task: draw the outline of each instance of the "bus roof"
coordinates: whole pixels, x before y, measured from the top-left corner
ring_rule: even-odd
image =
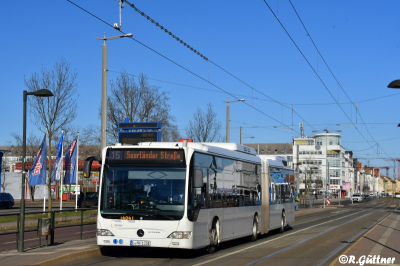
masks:
[[[187,142],[187,147],[195,149],[197,151],[207,152],[227,156],[244,159],[244,160],[257,161],[261,163],[260,158],[256,154],[255,149],[240,144],[232,143],[209,143],[191,142]],[[184,144],[181,142],[144,142],[137,144],[141,147],[164,148],[182,148]]]

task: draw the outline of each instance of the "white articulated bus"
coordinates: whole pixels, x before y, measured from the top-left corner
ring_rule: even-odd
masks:
[[[97,227],[97,245],[102,246],[138,246],[191,249],[207,248],[210,253],[222,242],[246,236],[255,242],[258,234],[265,234],[271,229],[279,229],[282,233],[286,225],[294,223],[294,200],[288,180],[289,175],[293,175],[293,170],[282,165],[273,165],[266,159],[259,158],[254,149],[242,145],[230,143],[196,143],[184,140],[183,142],[149,142],[136,145],[119,145],[106,147],[102,152]],[[90,157],[85,160],[84,176],[89,178],[92,161],[101,158]]]

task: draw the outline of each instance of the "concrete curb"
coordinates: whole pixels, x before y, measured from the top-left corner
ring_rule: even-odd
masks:
[[[69,263],[71,263],[84,259],[88,259],[92,257],[90,256],[97,255],[101,255],[99,246],[91,249],[72,253],[59,256],[45,261],[34,264],[34,266],[52,266],[61,265]]]

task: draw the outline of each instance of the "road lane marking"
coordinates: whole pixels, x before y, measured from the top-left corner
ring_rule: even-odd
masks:
[[[354,219],[345,222],[339,225],[333,227],[325,231],[318,233],[318,234],[303,240],[293,245],[287,247],[279,251],[273,253],[269,255],[252,262],[248,263],[246,266],[254,265],[266,260],[279,254],[285,252],[294,248],[313,239],[325,234],[333,230],[349,223],[357,220],[371,214],[372,213],[367,213],[363,215]]]
[[[345,218],[349,216],[364,212],[369,210],[364,210],[362,211],[356,212],[345,216],[315,225],[305,228],[295,232],[283,235],[283,236],[272,239],[258,244],[249,246],[249,247],[229,253],[213,259],[193,265],[194,266],[198,266],[227,257],[231,255],[239,253],[249,249],[263,245],[282,238],[310,229],[314,227],[328,223],[334,221]],[[357,219],[368,215],[372,213],[368,213],[358,218]],[[342,225],[346,224],[351,221],[349,221],[342,224]],[[336,228],[338,226],[336,226],[332,228]],[[388,203],[391,204],[391,203],[392,202]]]
[[[349,210],[345,210],[338,212],[332,212],[330,213],[335,213],[334,215],[330,215],[323,218],[330,218],[328,217],[338,216],[335,214],[339,214],[341,213],[343,214],[348,213],[353,211],[355,210],[347,209]],[[312,220],[299,223],[294,222],[292,225],[293,226],[300,225],[306,223],[312,222],[317,220],[321,220],[319,218],[317,219]],[[381,204],[378,206],[373,207],[371,206],[373,208],[379,207],[384,205],[385,204]]]
[[[373,228],[382,221],[387,218],[390,214],[380,218],[369,226],[358,233],[351,238],[345,243],[344,243],[330,253],[324,258],[319,261],[318,264],[314,263],[313,265],[315,266],[319,266],[323,265],[330,259],[343,249],[348,245],[354,242],[354,240],[365,234],[365,233]]]
[[[24,239],[24,241],[38,240],[40,238],[34,238],[32,239]],[[15,243],[17,241],[12,241],[10,242],[6,242],[2,244],[5,244]]]
[[[193,265],[194,266],[199,266],[213,261],[218,260],[231,255],[242,252],[249,249],[260,246],[279,239],[307,230],[317,226],[321,225],[334,221],[345,218],[349,216],[357,214],[365,211],[361,211],[352,214],[335,219],[331,220],[302,229],[295,232],[283,235],[283,236],[272,239],[269,240],[255,245],[252,245],[246,248],[232,252],[216,258],[197,264]]]

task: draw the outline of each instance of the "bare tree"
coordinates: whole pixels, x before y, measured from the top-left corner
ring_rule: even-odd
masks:
[[[177,127],[174,123],[176,119],[170,113],[171,108],[168,102],[167,92],[158,90],[161,88],[149,84],[147,78],[144,74],[140,74],[138,78],[138,83],[136,83],[134,77],[123,71],[115,81],[111,81],[111,96],[108,97],[107,104],[107,127],[108,143],[115,143],[118,139],[118,122],[124,122],[126,118],[134,122],[145,122],[154,121],[161,122],[162,126],[161,132],[163,141],[176,141],[179,137],[179,133]],[[99,116],[101,116],[101,106],[99,109]],[[97,130],[98,136],[101,130]]]
[[[42,139],[35,135],[31,132],[28,137],[26,141],[26,162],[33,162],[40,146],[41,144]],[[15,132],[11,132],[10,134],[13,138],[15,143],[13,151],[17,156],[22,157],[22,139],[21,135],[20,135]],[[31,200],[34,201],[34,195],[36,190],[36,186],[29,186],[29,188]],[[28,176],[27,174],[26,178],[29,184],[29,174]]]
[[[0,192],[6,192],[6,189],[9,183],[8,184],[5,170],[6,169],[5,162],[2,157],[0,160],[3,160],[2,164],[1,162],[0,176],[1,180],[0,180],[1,185]],[[3,155],[4,157],[4,154]]]
[[[80,134],[80,144],[85,147],[81,154],[82,154],[86,157],[91,155],[95,155],[100,156],[101,152],[101,148],[100,146],[101,140],[100,129],[100,125],[89,124],[83,129],[82,134],[81,136]]]
[[[38,97],[28,97],[28,105],[31,122],[36,125],[38,129],[45,133],[47,131],[49,142],[49,146],[48,151],[51,151],[53,139],[58,132],[72,122],[76,118],[77,112],[77,97],[78,99],[76,79],[77,75],[76,71],[71,70],[70,63],[63,58],[61,58],[60,62],[56,62],[53,69],[49,70],[42,67],[40,74],[34,73],[28,78],[24,77],[25,86],[27,87],[30,92],[36,91],[42,89],[49,89],[55,96],[46,98]],[[48,183],[47,181],[49,199],[48,197],[48,209],[51,210],[51,175],[48,175]],[[49,174],[52,170],[52,166],[50,163],[49,168]]]
[[[208,102],[207,108],[207,112],[204,112],[198,107],[196,112],[193,115],[193,120],[189,121],[189,125],[185,127],[187,137],[192,139],[197,142],[222,142],[224,137],[220,135],[221,122],[216,120],[217,113],[213,111],[212,104]]]

